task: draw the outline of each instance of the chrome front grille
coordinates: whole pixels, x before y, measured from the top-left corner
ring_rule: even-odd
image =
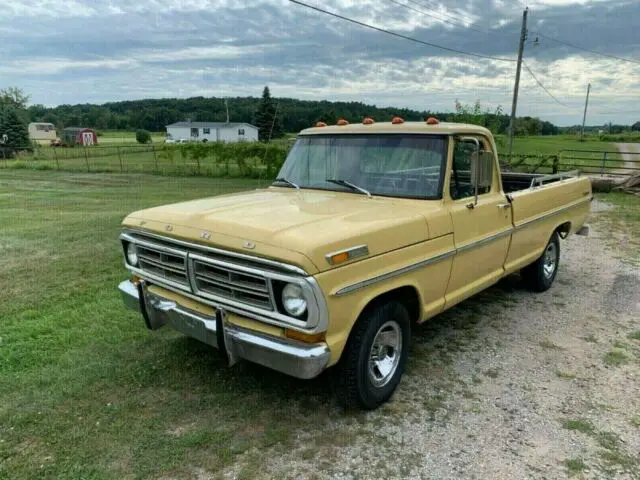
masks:
[[[193,270],[194,288],[196,294],[225,298],[251,305],[262,309],[273,310],[272,298],[268,281],[265,277],[243,271],[225,262],[219,262],[212,259],[203,260],[199,257],[191,262],[191,266]]]
[[[172,251],[162,247],[146,243],[137,245],[137,250],[139,261],[139,267],[143,272],[147,272],[155,276],[181,285],[185,287],[189,286],[186,264],[186,253]]]
[[[126,242],[135,242],[138,259],[138,264],[135,268],[141,276],[161,285],[165,284],[216,301],[230,300],[268,311],[276,311],[272,294],[270,280],[257,269],[244,261],[238,261],[222,254],[206,252],[206,255],[192,247],[187,247],[164,240],[158,240],[137,235],[122,239]]]

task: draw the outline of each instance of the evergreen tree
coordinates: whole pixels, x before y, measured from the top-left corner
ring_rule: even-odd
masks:
[[[4,153],[8,152],[12,155],[15,151],[30,148],[27,123],[21,117],[18,110],[16,108],[4,105],[0,109],[0,140]]]
[[[276,114],[276,108],[270,94],[268,86],[265,86],[260,103],[254,117],[254,121],[259,130],[258,136],[260,141],[266,142],[271,138],[277,138],[282,135],[282,131],[279,119]]]

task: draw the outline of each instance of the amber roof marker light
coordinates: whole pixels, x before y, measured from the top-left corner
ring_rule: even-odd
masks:
[[[368,116],[367,116],[363,119],[362,124],[365,125],[372,125],[376,122],[375,121],[372,117]]]
[[[340,126],[344,126],[349,125],[349,123],[346,119],[342,118],[341,118],[337,121],[337,125]]]
[[[438,119],[434,117],[430,117],[426,120],[426,124],[431,125],[435,125],[440,123]]]
[[[404,123],[404,119],[401,117],[397,115],[394,115],[391,121],[392,124],[402,124]]]
[[[315,129],[316,128],[325,127],[328,125],[326,123],[322,121],[319,121],[314,124]]]

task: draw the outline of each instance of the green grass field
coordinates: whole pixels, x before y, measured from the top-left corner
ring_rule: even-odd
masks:
[[[236,456],[274,446],[285,449],[298,428],[320,434],[324,425],[336,416],[326,381],[302,382],[245,362],[228,370],[216,351],[167,329],[152,333],[147,331],[140,316],[124,308],[116,287],[126,277],[118,241],[119,223],[126,214],[140,208],[256,187],[256,181],[150,176],[90,174],[0,170],[0,291],[0,478],[143,478],[163,475],[168,478],[193,476],[193,465],[213,473],[233,462]],[[245,471],[242,478],[253,477]]]
[[[585,137],[587,141],[581,142],[577,136],[571,135],[560,135],[556,136],[538,136],[514,137],[513,153],[526,154],[558,154],[563,150],[593,150],[601,152],[604,151],[618,151],[615,146],[607,142],[603,142],[591,137]],[[506,146],[501,149],[506,151]]]
[[[600,171],[604,152],[608,152],[605,167],[614,168],[622,164],[623,159],[615,145],[611,143],[600,141],[595,137],[585,137],[585,141],[580,141],[578,136],[572,135],[560,135],[556,136],[538,136],[518,137],[514,138],[512,157],[507,157],[508,144],[506,136],[499,136],[499,145],[498,149],[501,154],[501,160],[518,163],[523,161],[524,170],[541,162],[546,159],[547,163],[536,171],[547,174],[551,169],[551,156],[558,156],[560,170],[569,170],[578,169],[590,173],[596,173]]]

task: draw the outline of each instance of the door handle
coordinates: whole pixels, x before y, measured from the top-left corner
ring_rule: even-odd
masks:
[[[511,204],[509,203],[505,203],[503,204],[498,204],[496,208],[503,209],[507,210],[505,209],[511,208]]]

